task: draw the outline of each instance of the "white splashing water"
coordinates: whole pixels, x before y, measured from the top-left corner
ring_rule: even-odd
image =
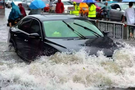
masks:
[[[90,56],[82,50],[71,55],[67,55],[66,53],[56,53],[56,54],[49,57],[44,56],[28,65],[28,64],[21,62],[15,62],[15,60],[0,61],[0,86],[2,90],[87,90],[95,88],[99,88],[118,87],[124,88],[128,87],[135,86],[135,79],[134,81],[135,75],[135,48],[128,45],[126,45],[125,48],[121,48],[121,49],[116,51],[113,56],[113,58],[114,59],[105,57],[102,52],[98,52],[98,56]]]

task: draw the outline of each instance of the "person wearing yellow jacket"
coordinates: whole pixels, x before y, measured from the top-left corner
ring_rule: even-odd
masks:
[[[94,3],[90,3],[89,5],[89,9],[88,18],[95,19],[96,17],[96,7]]]
[[[71,13],[69,14],[73,14],[79,16],[79,8],[76,3],[77,2],[73,2],[74,8],[74,10],[69,12]]]

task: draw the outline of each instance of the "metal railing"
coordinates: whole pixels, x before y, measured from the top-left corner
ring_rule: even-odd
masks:
[[[127,25],[123,23],[119,22],[109,21],[97,20],[89,19],[89,21],[90,21],[94,24],[102,31],[109,31],[109,35],[108,36],[112,38],[119,39],[127,39],[127,40],[131,38],[134,38],[135,37],[135,33],[134,28],[135,30],[135,25]]]

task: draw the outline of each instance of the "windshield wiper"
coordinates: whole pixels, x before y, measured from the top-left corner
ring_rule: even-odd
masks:
[[[88,39],[80,33],[75,30],[68,24],[64,21],[63,21],[72,31],[76,33],[79,37],[83,39]]]
[[[101,37],[101,35],[100,35],[96,32],[90,29],[89,28],[76,23],[74,23],[74,24],[84,28],[85,29],[86,29],[94,33],[97,37]]]

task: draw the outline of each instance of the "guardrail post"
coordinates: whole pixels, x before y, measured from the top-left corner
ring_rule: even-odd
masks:
[[[135,40],[135,26],[133,26],[133,37]]]
[[[129,34],[128,35],[129,31],[129,27],[125,24],[123,24],[123,39],[124,39],[128,40]]]
[[[124,31],[123,30],[123,25],[121,23],[121,39],[123,39],[124,32],[123,34]]]
[[[107,21],[105,24],[105,31],[109,31],[107,29],[108,25]]]
[[[99,29],[99,21],[97,20],[95,20],[96,25]]]

